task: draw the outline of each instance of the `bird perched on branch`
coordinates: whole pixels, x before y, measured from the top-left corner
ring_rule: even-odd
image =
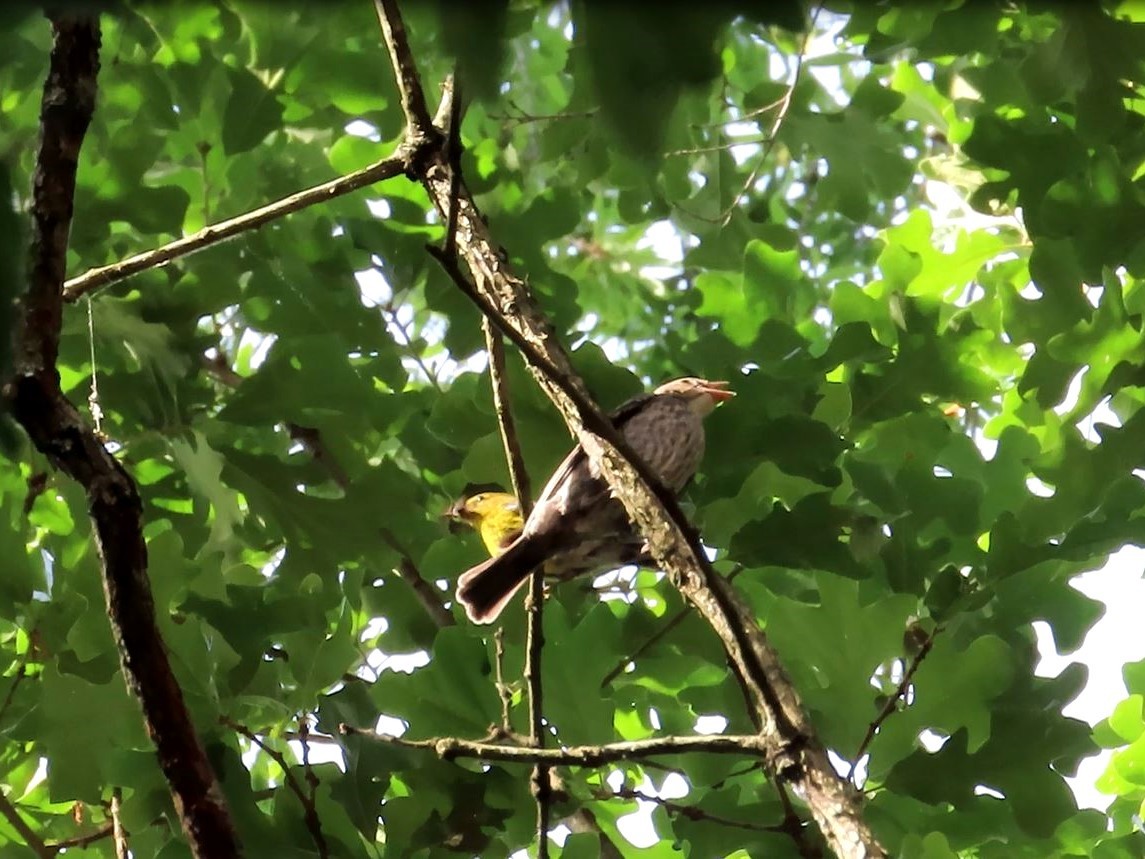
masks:
[[[543,563],[545,574],[563,578],[634,562],[645,556],[644,541],[635,534],[622,503],[612,497],[608,486],[579,445],[560,464],[543,489],[520,534],[501,553],[463,573],[458,580],[457,597],[474,623],[492,623],[535,567]],[[620,406],[611,416],[613,424],[658,479],[673,492],[680,491],[697,470],[705,447],[703,420],[721,402],[734,396],[725,383],[689,377],[673,380]]]
[[[442,514],[445,518],[465,524],[477,531],[490,555],[495,556],[506,550],[522,533],[524,521],[518,499],[512,494],[498,490],[481,492],[457,500]],[[630,564],[645,564],[651,559],[643,549],[643,541],[633,532],[612,540],[598,541],[583,545],[576,553],[566,553],[552,569],[546,564],[546,575],[563,579],[590,574],[598,574]]]
[[[501,491],[487,491],[459,499],[446,510],[444,515],[448,518],[465,523],[477,531],[491,557],[500,554],[521,534],[524,523],[520,505],[515,495]]]

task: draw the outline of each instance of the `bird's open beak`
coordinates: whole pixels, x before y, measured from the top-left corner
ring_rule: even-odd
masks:
[[[463,520],[467,518],[467,512],[464,506],[464,499],[459,499],[450,505],[440,516],[444,519],[456,521]]]
[[[727,389],[729,382],[725,381],[706,381],[703,386],[704,392],[716,402],[719,403],[730,399],[736,396],[735,392]]]

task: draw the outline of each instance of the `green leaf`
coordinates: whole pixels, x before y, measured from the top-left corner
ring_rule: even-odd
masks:
[[[222,141],[224,153],[230,157],[257,147],[272,132],[281,127],[283,110],[273,90],[259,77],[247,69],[230,68],[226,71],[230,92],[222,118]]]

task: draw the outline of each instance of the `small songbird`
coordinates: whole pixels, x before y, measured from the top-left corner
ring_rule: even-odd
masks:
[[[445,518],[468,525],[478,532],[490,556],[501,555],[521,534],[524,524],[518,499],[514,495],[501,491],[485,491],[456,500],[443,514]],[[552,572],[546,567],[546,575],[562,579],[593,573],[602,573],[630,564],[646,564],[651,558],[642,550],[643,542],[633,533],[624,538],[604,542],[591,551],[583,550],[573,554],[566,554]]]
[[[524,523],[519,502],[515,495],[500,491],[489,491],[475,494],[458,500],[448,508],[444,515],[451,519],[463,522],[477,531],[491,556],[499,555],[521,534]]]
[[[609,487],[578,444],[560,464],[543,489],[520,534],[501,553],[463,573],[458,579],[457,597],[474,623],[492,623],[535,567],[543,563],[546,575],[562,578],[610,569],[647,558],[643,541],[634,531],[622,504],[610,495]],[[696,472],[704,452],[703,420],[718,404],[734,396],[725,383],[687,377],[671,381],[622,405],[611,416],[614,425],[663,485],[678,493]]]

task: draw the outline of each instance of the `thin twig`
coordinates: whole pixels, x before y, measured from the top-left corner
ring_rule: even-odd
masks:
[[[729,140],[723,143],[673,150],[665,153],[666,157],[704,154],[727,151],[739,146],[757,146],[767,144],[772,138],[765,136]]]
[[[544,114],[530,114],[511,101],[506,104],[516,113],[507,114],[489,113],[485,114],[489,119],[510,124],[514,127],[531,123],[575,119],[590,119],[595,117],[598,112],[598,109],[592,109]]]
[[[121,807],[122,799],[121,790],[118,786],[113,789],[110,803],[111,825],[116,859],[129,859],[130,852],[126,832],[122,824],[121,815]]]
[[[337,737],[319,732],[309,728],[306,732],[307,741],[312,745],[335,746],[340,748],[343,746],[342,741]],[[303,734],[301,730],[297,731],[284,730],[281,735],[283,739],[297,741],[301,742]]]
[[[494,634],[495,668],[495,685],[501,705],[501,718],[500,727],[503,734],[507,736],[512,732],[511,723],[512,692],[504,679],[503,663],[504,659],[504,627],[498,627]]]
[[[114,822],[107,822],[97,829],[85,834],[74,836],[56,841],[50,842],[45,845],[50,852],[49,855],[56,855],[70,848],[81,848],[113,835],[114,831]],[[121,857],[118,853],[116,859],[127,859],[126,853]]]
[[[852,781],[859,763],[862,759],[881,726],[897,708],[899,701],[905,699],[913,678],[918,669],[931,650],[936,638],[943,628],[937,624],[924,640],[907,667],[893,695],[888,698],[874,720],[869,724],[865,734],[853,758],[846,779]]]
[[[382,538],[399,556],[397,565],[393,568],[402,580],[410,587],[426,612],[438,627],[442,628],[454,625],[455,620],[450,611],[446,609],[440,594],[422,575],[406,551],[392,533],[383,527],[380,532]]]
[[[633,652],[620,660],[605,676],[601,682],[601,688],[606,687],[622,673],[627,666],[645,653],[682,623],[691,614],[691,606],[685,606],[662,627]],[[728,575],[727,580],[730,584],[744,570],[744,566],[739,565]]]
[[[606,687],[621,674],[625,671],[626,667],[645,653],[682,623],[690,613],[689,608],[684,607],[655,633],[648,638],[642,645],[621,660],[605,675],[600,684],[602,688]]]
[[[489,357],[489,367],[494,403],[511,479],[523,517],[527,519],[532,509],[531,489],[511,409],[506,374],[503,342],[486,315],[482,321]],[[533,747],[544,749],[542,666],[544,638],[543,627],[544,579],[543,565],[538,565],[530,574],[529,592],[527,601],[528,619],[526,638],[525,676],[529,700],[529,734]],[[549,769],[538,761],[532,777],[533,790],[537,805],[538,859],[548,859],[548,836],[552,798],[552,790]],[[456,213],[457,203],[455,199],[450,206],[451,212]]]
[[[608,800],[615,798],[650,802],[665,808],[670,814],[682,816],[694,821],[706,821],[714,824],[760,832],[784,832],[783,825],[769,825],[731,819],[709,813],[697,806],[680,803],[653,795],[646,794],[641,791],[622,786],[617,791],[598,791],[594,793],[595,799]]]
[[[247,727],[224,715],[219,717],[219,722],[242,735],[264,752],[279,765],[284,775],[285,784],[296,797],[303,808],[305,824],[314,842],[319,855],[323,859],[329,859],[330,854],[313,799],[303,788],[295,776],[290,765],[283,754],[270,746],[261,738]]]
[[[448,100],[448,105],[439,106],[439,112],[448,109],[448,124],[446,130],[445,156],[452,168],[453,173],[450,196],[451,203],[447,217],[443,252],[448,256],[455,256],[457,240],[456,233],[458,210],[458,195],[460,176],[460,161],[463,150],[460,131],[462,116],[461,85],[455,69],[450,84],[443,89],[443,101]]]
[[[36,501],[46,490],[49,478],[49,474],[44,471],[38,471],[31,474],[27,480],[27,491],[24,499],[22,511],[24,517],[29,516],[34,506]]]
[[[413,561],[391,532],[383,528],[381,532],[382,539],[399,555],[398,563],[394,569],[402,580],[413,590],[415,596],[430,617],[439,628],[453,625],[455,621],[452,615],[445,607],[439,593],[421,575]],[[341,466],[325,445],[318,429],[287,422],[286,426],[292,439],[304,445],[316,462],[326,469],[332,480],[345,492],[350,486],[350,480]],[[242,377],[233,370],[220,351],[215,358],[201,357],[204,368],[213,376],[228,387],[237,387],[242,381]]]
[[[43,859],[52,859],[57,852],[48,846],[37,834],[23,818],[16,808],[0,790],[0,813],[11,825],[24,840],[25,845]]]
[[[488,317],[483,315],[482,324],[489,360],[493,400],[514,494],[518,500],[523,518],[527,518],[532,508],[531,487],[509,401],[504,348],[502,337],[494,328]]]
[[[778,107],[767,136],[762,142],[762,148],[748,177],[725,210],[715,219],[692,212],[684,210],[686,214],[708,223],[718,224],[723,227],[727,226],[740,202],[757,180],[778,140],[778,133],[790,109],[795,91],[801,77],[804,61],[811,39],[814,35],[816,22],[822,9],[822,4],[818,4],[812,13],[809,24],[797,56],[791,82],[783,95],[776,104],[767,108]]]
[[[784,810],[784,818],[779,828],[786,833],[796,843],[800,856],[804,859],[822,859],[823,852],[819,844],[809,840],[807,832],[807,826],[796,810],[783,783],[777,780],[773,780],[777,795]]]
[[[543,694],[541,664],[544,643],[543,626],[543,606],[544,598],[543,565],[539,565],[530,573],[530,588],[527,602],[528,620],[526,647],[525,675],[529,696],[529,732],[532,746],[539,751],[544,750],[545,738],[543,719]],[[548,843],[549,821],[552,798],[552,788],[549,769],[542,761],[537,760],[532,777],[532,785],[537,804],[538,859],[548,859],[549,854]]]
[[[25,654],[22,658],[19,666],[2,704],[0,704],[0,725],[3,725],[3,719],[14,698],[16,692],[21,683],[28,675],[27,664],[29,654]]]
[[[379,182],[401,175],[407,170],[412,151],[400,146],[396,154],[352,173],[296,193],[236,217],[207,226],[192,235],[181,238],[160,247],[131,256],[110,265],[92,269],[65,282],[64,301],[70,303],[95,290],[123,280],[138,273],[165,265],[175,260],[319,203],[325,202]]]
[[[327,473],[335,484],[344,492],[349,489],[351,482],[347,474],[325,445],[320,430],[289,421],[284,424],[292,440],[304,446],[312,457]],[[243,381],[243,377],[232,368],[227,358],[220,349],[216,349],[215,357],[210,357],[205,354],[200,355],[200,361],[204,370],[216,380],[230,388],[237,388]]]
[[[588,808],[583,806],[576,809],[574,813],[564,821],[572,833],[589,833],[598,836],[600,846],[599,859],[624,859],[622,852],[604,832],[592,811]]]
[[[708,786],[708,790],[718,790],[725,786],[730,780],[743,776],[761,769],[762,763],[758,761],[753,761],[736,770],[731,771],[718,780]]]
[[[439,393],[443,392],[437,377],[437,373],[426,364],[420,353],[414,346],[413,340],[406,326],[402,324],[395,309],[388,304],[380,304],[379,308],[388,323],[399,332],[411,358],[423,372],[426,376],[428,381]]]
[[[483,316],[482,322],[489,358],[489,367],[494,403],[512,484],[523,517],[527,520],[532,508],[531,491],[520,445],[512,415],[505,369],[504,345],[501,338],[494,330],[488,316]],[[529,735],[532,746],[539,750],[545,747],[542,682],[544,581],[543,566],[539,565],[531,571],[527,607],[526,656],[524,670],[529,703]],[[457,228],[459,209],[460,171],[460,98],[455,75],[454,85],[446,90],[450,103],[449,125],[445,156],[451,167],[445,243],[439,257],[449,260],[456,268]],[[537,859],[548,859],[550,818],[553,794],[549,768],[539,760],[534,767],[531,782],[537,808]],[[504,709],[503,723],[508,727],[508,710]],[[504,685],[499,680],[499,695]]]
[[[447,737],[413,740],[395,737],[370,730],[341,724],[338,729],[345,735],[359,736],[390,745],[406,748],[429,750],[444,760],[463,758],[526,764],[541,762],[549,764],[593,768],[620,761],[641,760],[658,755],[675,755],[694,752],[739,755],[759,755],[762,750],[761,739],[755,735],[710,735],[674,736],[593,746],[571,746],[555,749],[538,749],[533,747],[490,743]]]
[[[315,808],[315,822],[317,822],[316,804],[317,800],[317,792],[320,785],[320,780],[313,770],[310,759],[310,745],[311,739],[310,734],[309,713],[303,713],[299,719],[299,740],[301,748],[301,757],[304,774],[309,790],[309,806]],[[320,845],[320,855],[325,856]]]
[[[310,454],[312,459],[326,471],[332,481],[344,492],[349,490],[351,483],[349,477],[324,443],[321,431],[316,428],[305,426],[292,422],[286,422],[285,426],[290,435],[291,439],[303,445]]]

